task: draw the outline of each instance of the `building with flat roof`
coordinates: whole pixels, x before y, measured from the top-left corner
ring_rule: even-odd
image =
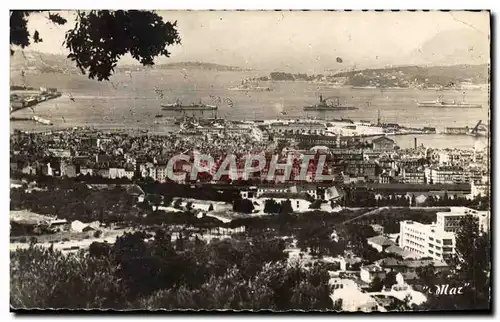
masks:
[[[408,220],[400,222],[400,232],[399,247],[417,254],[420,258],[425,257],[430,257],[437,260],[444,260],[455,253],[455,234],[460,226],[461,219],[467,215],[471,215],[478,219],[479,227],[481,231],[489,231],[490,223],[490,216],[489,211],[478,211],[464,207],[450,207],[450,212],[438,212],[436,215],[437,221],[432,224],[424,224],[417,222]]]
[[[439,212],[436,214],[437,218],[436,221],[438,225],[448,232],[457,232],[460,226],[460,222],[465,215],[471,215],[478,219],[479,229],[484,232],[489,231],[490,225],[490,211],[480,211],[472,209],[465,207],[450,207],[450,212]]]
[[[455,233],[445,231],[435,224],[428,225],[413,221],[405,221],[400,222],[400,235],[399,246],[404,249],[412,252],[418,255],[419,258],[426,257],[430,257],[434,259],[441,260],[454,254],[455,238]]]

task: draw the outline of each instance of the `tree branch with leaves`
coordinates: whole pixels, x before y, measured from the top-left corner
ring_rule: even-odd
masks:
[[[92,10],[90,11],[76,11],[76,19],[74,27],[67,31],[63,45],[69,50],[68,58],[73,61],[83,74],[88,74],[89,79],[109,80],[120,58],[128,54],[145,66],[154,65],[154,59],[161,56],[170,57],[170,52],[167,47],[173,45],[180,44],[181,40],[177,28],[176,22],[165,22],[162,17],[153,11],[133,10]],[[31,15],[43,12],[38,10],[12,10],[10,14],[10,47],[11,56],[14,52],[14,47],[18,46],[22,49],[30,46],[32,42],[38,43],[43,41],[42,37],[36,29],[32,35],[28,29],[28,20]],[[56,25],[64,25],[69,22],[57,12],[48,12],[47,19]]]

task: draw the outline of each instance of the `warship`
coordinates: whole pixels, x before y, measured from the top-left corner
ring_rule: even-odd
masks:
[[[352,105],[348,105],[340,103],[339,98],[340,97],[330,97],[323,99],[323,95],[320,95],[319,99],[319,103],[314,105],[303,107],[304,111],[327,111],[348,110],[354,110],[358,109],[356,107]],[[332,102],[328,101],[333,98],[336,99]]]

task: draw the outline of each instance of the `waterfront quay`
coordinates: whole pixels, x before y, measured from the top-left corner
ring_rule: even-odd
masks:
[[[55,88],[48,88],[40,87],[38,90],[34,88],[30,88],[23,86],[11,86],[10,101],[10,111],[11,113],[24,108],[32,107],[42,102],[60,97],[62,94]]]

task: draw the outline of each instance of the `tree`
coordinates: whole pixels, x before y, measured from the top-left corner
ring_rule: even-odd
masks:
[[[321,200],[316,200],[310,204],[309,209],[319,209],[321,208],[321,204],[322,204]],[[332,209],[333,207],[333,200],[332,202]]]
[[[153,194],[148,196],[149,201],[156,207],[155,211],[158,211],[159,206],[162,204],[162,197],[161,195]]]
[[[116,277],[116,267],[106,258],[90,257],[80,253],[66,255],[56,250],[31,245],[29,249],[17,250],[11,253],[10,274],[11,291],[10,304],[15,308],[22,309],[45,308],[87,309],[98,308],[113,308],[118,309],[123,308],[126,302],[124,298],[125,291],[123,283]]]
[[[293,213],[293,208],[290,200],[288,199],[282,202],[279,210],[280,214],[288,214]]]
[[[377,276],[375,276],[371,282],[369,288],[369,292],[380,292],[382,289],[384,285],[381,279]]]
[[[491,247],[491,242],[489,234],[480,232],[476,218],[469,215],[462,219],[459,230],[456,233],[456,257],[451,259],[451,267],[456,268],[451,270],[450,274],[435,275],[433,269],[422,270],[418,273],[431,288],[428,301],[418,309],[437,310],[487,310],[491,309],[491,280],[490,276],[491,272],[491,259],[490,255]],[[462,294],[451,296],[444,294],[436,294],[438,285],[449,285],[448,290],[462,288]]]
[[[173,207],[177,209],[181,209],[182,204],[182,200],[183,199],[179,198],[175,200]]]
[[[388,272],[383,280],[383,284],[386,289],[389,289],[398,282],[396,280],[396,276],[397,274],[393,271],[389,272]]]
[[[114,70],[119,59],[128,53],[143,65],[154,65],[154,58],[161,56],[169,57],[170,53],[166,48],[171,45],[180,44],[180,39],[177,29],[176,22],[164,22],[162,17],[156,13],[151,11],[125,10],[112,11],[108,10],[99,10],[83,11],[77,10],[75,26],[66,33],[64,45],[70,51],[68,58],[75,62],[81,72],[88,75],[90,79],[108,80]],[[31,43],[31,37],[35,43],[44,41],[37,30],[31,35],[27,28],[29,16],[40,11],[36,10],[27,11],[13,10],[10,14],[10,35],[11,55],[14,51],[11,46],[28,47]],[[56,13],[47,12],[48,20],[55,24],[62,25],[66,24],[67,20]]]
[[[233,211],[237,212],[246,213],[252,213],[254,209],[254,206],[251,200],[247,199],[235,199],[233,203]]]
[[[210,211],[214,211],[213,203],[212,205],[211,203],[208,210],[210,213]]]
[[[280,205],[273,199],[266,199],[264,207],[264,212],[269,214],[273,213],[274,214],[279,213],[280,207]]]

